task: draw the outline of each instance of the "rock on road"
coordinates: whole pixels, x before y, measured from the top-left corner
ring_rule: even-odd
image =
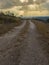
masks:
[[[28,21],[30,25],[29,25],[29,29],[25,39],[24,40],[22,40],[22,42],[19,43],[22,43],[22,46],[24,46],[22,47],[19,52],[16,50],[17,48],[16,49],[12,49],[12,52],[11,53],[9,53],[9,55],[8,55],[8,52],[5,53],[7,54],[6,58],[3,57],[4,54],[1,55],[1,53],[0,53],[0,65],[49,65],[48,63],[48,60],[46,56],[43,52],[42,48],[41,48],[39,43],[41,42],[38,39],[39,34],[38,33],[36,29],[36,26],[30,20]],[[16,31],[10,35],[13,35],[12,37],[10,37],[10,40],[9,37],[6,37],[4,38],[4,42],[2,41],[1,40],[3,40],[3,38],[0,38],[0,48],[2,48],[3,47],[4,48],[5,45],[8,44],[12,42],[12,43],[15,44],[13,43],[13,40],[14,40],[13,37],[15,37],[17,35],[18,36],[18,33],[16,34]],[[22,27],[18,27],[19,29],[22,28],[26,24],[27,21],[24,24],[22,24],[23,25]],[[16,57],[16,54],[18,54],[19,53],[19,55],[18,55],[19,57],[18,58]],[[16,59],[17,58],[20,61],[16,63],[17,60]],[[6,39],[6,38],[8,38]],[[7,41],[7,40],[9,40]],[[10,58],[10,57],[12,57]],[[19,32],[20,32],[20,31]],[[12,40],[13,39],[13,40]],[[11,41],[12,40],[12,41]],[[3,45],[3,46],[2,45]],[[10,50],[10,49],[9,49]],[[1,51],[2,52],[2,51]]]

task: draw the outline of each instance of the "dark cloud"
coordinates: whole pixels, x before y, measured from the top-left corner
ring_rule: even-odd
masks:
[[[42,4],[42,7],[48,10],[49,10],[49,2],[48,2],[44,4]]]
[[[0,0],[0,8],[2,9],[9,8],[15,6],[24,6],[26,4],[26,5],[33,4],[34,3],[33,0],[28,0],[28,3],[22,3],[21,4],[20,0]],[[35,4],[36,2],[36,4],[40,4],[46,2],[46,0],[36,0]]]
[[[36,0],[37,5],[38,4],[45,3],[47,1],[45,0]]]
[[[18,0],[0,0],[0,7],[1,9],[8,8],[15,6],[17,6],[22,5],[20,1]]]

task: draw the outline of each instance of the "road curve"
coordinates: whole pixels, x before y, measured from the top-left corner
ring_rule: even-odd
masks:
[[[14,39],[16,35],[16,39],[19,34],[22,28],[26,25],[26,21],[25,20],[22,24],[22,25],[15,27],[13,28],[15,29],[13,29],[4,35],[5,36],[0,37],[0,46],[2,47],[4,45],[8,42],[10,43],[10,42],[13,37]],[[5,44],[4,44],[4,43],[5,43]],[[1,45],[2,45],[2,46],[1,46]]]
[[[0,37],[0,64],[1,65],[49,65],[48,62],[46,55],[44,54],[42,48],[41,48],[39,43],[41,42],[38,40],[38,37],[39,35],[36,29],[36,26],[29,20],[28,19],[29,25],[30,23],[29,27],[26,37],[24,40],[20,41],[20,44],[22,44],[21,48],[17,49],[17,48],[18,47],[14,48],[13,49],[12,44],[18,43],[19,42],[15,42],[19,34],[19,33],[24,26],[25,26],[27,21],[23,21],[25,22],[19,27],[16,27],[15,30],[14,28],[12,32],[9,32],[9,35],[8,33],[4,35],[6,36]],[[1,50],[2,48],[4,50],[5,46],[7,49],[5,49],[6,52],[2,51]],[[11,46],[12,48],[10,49],[6,47]],[[9,49],[8,51],[6,50]],[[6,57],[5,55],[6,53]],[[16,38],[16,39],[15,40],[15,38]],[[13,42],[14,40],[14,43]],[[19,57],[18,58],[18,56],[19,56]],[[17,59],[16,60],[16,58],[17,58]]]
[[[16,47],[14,48],[14,45],[20,44],[18,42],[16,42],[19,35],[21,31],[26,26],[26,21],[23,21],[22,25],[16,27],[15,28],[4,35],[4,36],[0,37],[0,65],[9,65],[9,64],[11,65],[15,63],[13,61],[14,59],[17,58],[18,55],[19,54],[19,49],[16,49]],[[14,57],[12,60],[11,57]],[[15,61],[17,61],[15,60]],[[13,63],[11,64],[11,63]],[[12,61],[12,62],[11,62]]]

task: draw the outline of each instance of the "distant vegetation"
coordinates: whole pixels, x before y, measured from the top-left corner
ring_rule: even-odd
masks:
[[[20,17],[15,17],[13,13],[9,14],[0,13],[0,35],[1,35],[7,32],[12,29],[16,26],[20,25],[22,22]]]
[[[20,19],[22,18],[18,17],[15,17],[13,13],[11,15],[7,14],[5,15],[4,13],[0,13],[0,24],[5,23],[5,24],[8,23],[6,24],[11,23],[18,23],[16,24],[20,23],[22,21]],[[20,22],[19,22],[19,21],[20,21]]]
[[[34,18],[31,20],[35,20],[40,21],[45,23],[49,23],[49,18],[45,19],[47,20],[42,19]]]
[[[49,19],[47,19],[48,24],[49,23]]]

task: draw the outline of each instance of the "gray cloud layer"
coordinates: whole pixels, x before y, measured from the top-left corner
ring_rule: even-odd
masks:
[[[20,0],[0,0],[0,8],[2,9],[9,8],[15,6],[21,6],[25,5],[25,3],[21,3]],[[36,0],[36,2],[34,3],[38,4],[46,2],[46,0]],[[28,0],[27,6],[29,4],[33,4],[33,0]]]

